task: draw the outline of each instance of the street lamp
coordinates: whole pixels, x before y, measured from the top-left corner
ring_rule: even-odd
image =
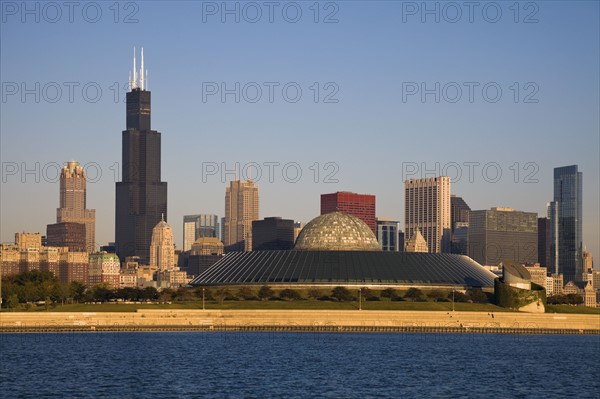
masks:
[[[359,310],[362,310],[361,299],[361,288],[359,288]]]
[[[453,285],[452,300],[452,310],[454,313],[455,309],[455,304],[454,306],[455,298],[455,288]]]
[[[202,288],[202,309],[205,310],[205,288]]]

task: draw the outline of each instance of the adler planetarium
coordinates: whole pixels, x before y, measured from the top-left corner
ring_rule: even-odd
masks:
[[[390,252],[381,251],[377,240],[371,229],[360,219],[342,212],[333,212],[316,217],[304,227],[296,241],[294,249],[229,253],[190,283],[196,286],[219,286],[266,285],[294,288],[347,286],[352,287],[372,286],[377,288],[398,287],[443,288],[493,288],[495,275],[467,256],[452,254]]]

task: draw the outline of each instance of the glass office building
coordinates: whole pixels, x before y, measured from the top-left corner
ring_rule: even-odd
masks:
[[[551,243],[550,253],[551,259],[549,267],[557,273],[563,273],[565,282],[577,280],[583,272],[582,259],[582,172],[578,171],[577,165],[554,168],[554,196],[549,208],[549,214],[551,226]]]
[[[183,225],[184,251],[187,251],[191,249],[193,243],[200,237],[219,237],[219,219],[217,215],[207,214],[199,214],[195,215],[184,215]]]

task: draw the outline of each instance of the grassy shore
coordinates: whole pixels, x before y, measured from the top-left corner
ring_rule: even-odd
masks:
[[[358,310],[358,302],[341,302],[310,300],[290,301],[255,301],[251,300],[241,301],[225,301],[221,303],[214,301],[205,301],[205,309],[298,309],[331,310]],[[202,301],[190,301],[186,302],[178,302],[158,304],[132,304],[114,303],[92,304],[77,304],[59,305],[48,310],[54,312],[133,312],[139,309],[202,309]],[[363,301],[362,309],[369,310],[443,311],[452,311],[452,302],[414,302],[404,301],[400,302],[388,301]],[[457,311],[500,312],[506,312],[511,310],[488,304],[462,303],[455,303],[453,308]],[[600,309],[588,308],[580,306],[558,305],[547,305],[547,313],[567,313],[600,314]],[[28,311],[47,311],[43,306],[33,308]]]

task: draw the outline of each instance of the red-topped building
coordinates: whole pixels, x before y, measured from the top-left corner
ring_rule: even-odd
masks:
[[[338,192],[334,193],[321,195],[321,215],[337,211],[344,212],[361,219],[370,227],[374,234],[376,233],[376,196],[368,194],[360,194],[349,192]]]

